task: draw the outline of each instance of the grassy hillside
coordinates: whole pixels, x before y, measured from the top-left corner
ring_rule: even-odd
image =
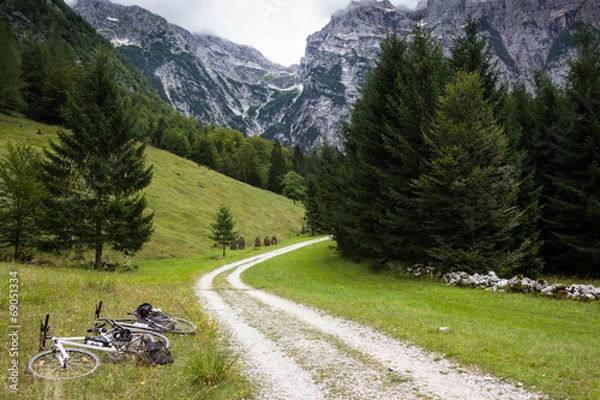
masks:
[[[177,258],[194,256],[206,254],[212,251],[212,243],[208,237],[215,213],[220,205],[229,206],[237,223],[236,230],[246,238],[247,245],[251,245],[255,237],[276,236],[281,241],[295,236],[301,231],[304,208],[300,205],[294,205],[293,201],[264,190],[258,189],[227,177],[167,152],[147,147],[147,164],[154,164],[154,178],[151,185],[145,190],[150,210],[155,212],[155,232],[152,239],[137,256],[136,259]],[[41,124],[15,116],[0,115],[0,158],[4,154],[8,140],[14,143],[29,141],[40,147],[44,146],[50,138],[56,138],[57,127]],[[109,255],[112,260],[119,255]]]

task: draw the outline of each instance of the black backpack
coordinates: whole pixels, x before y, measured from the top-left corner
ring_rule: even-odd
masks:
[[[138,306],[135,312],[138,317],[141,318],[145,318],[149,316],[152,312],[152,307],[150,303],[143,303]]]
[[[137,353],[138,359],[140,363],[153,366],[160,365],[170,364],[174,362],[173,356],[170,351],[165,345],[162,341],[155,341],[150,337],[145,337],[142,342],[144,347],[143,351]]]

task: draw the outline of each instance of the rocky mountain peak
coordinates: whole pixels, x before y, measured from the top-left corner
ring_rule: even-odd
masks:
[[[586,23],[600,28],[600,2],[588,0],[430,0],[420,3],[416,10],[396,7],[388,0],[354,0],[344,9],[334,13],[327,25],[308,37],[305,54],[298,66],[287,68],[271,62],[255,49],[207,34],[193,34],[141,8],[120,6],[105,0],[80,0],[73,9],[85,18],[148,76],[162,96],[177,109],[206,123],[212,122],[238,129],[249,135],[259,135],[271,139],[277,138],[286,145],[298,144],[308,150],[325,139],[337,144],[341,123],[348,120],[352,105],[360,94],[366,77],[378,55],[380,41],[389,30],[408,37],[415,23],[421,23],[433,32],[448,52],[454,35],[459,34],[468,15],[477,19],[481,35],[486,35],[498,62],[503,79],[513,83],[517,78],[532,83],[534,70],[546,70],[557,83],[564,82],[566,62],[572,55],[570,36],[577,23]]]

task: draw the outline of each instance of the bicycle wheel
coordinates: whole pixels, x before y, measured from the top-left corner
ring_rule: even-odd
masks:
[[[30,359],[27,364],[27,369],[34,377],[49,380],[67,380],[74,379],[86,376],[96,371],[100,365],[100,358],[95,354],[86,350],[80,349],[64,348],[69,358],[66,363],[66,368],[64,368],[59,358],[60,352],[54,349],[42,352],[37,354]]]
[[[170,317],[170,321],[164,325],[167,332],[178,334],[191,334],[195,332],[197,328],[195,324],[189,321],[182,318],[176,317]]]
[[[150,338],[152,341],[156,342],[158,341],[162,343],[166,349],[170,348],[171,342],[166,336],[156,332],[145,330],[133,328],[128,328],[131,333],[131,338],[125,346],[127,352],[133,353],[137,353],[141,351],[145,351],[144,339]]]

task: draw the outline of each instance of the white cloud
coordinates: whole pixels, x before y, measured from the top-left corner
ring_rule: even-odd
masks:
[[[116,3],[126,5],[138,5],[162,16],[170,22],[179,25],[192,32],[209,32],[241,44],[247,44],[256,48],[273,61],[286,65],[299,62],[304,53],[307,37],[325,26],[334,12],[347,6],[350,0],[169,0],[111,0]],[[420,0],[391,0],[396,5],[403,5],[414,8]],[[66,0],[69,4],[77,0]]]

